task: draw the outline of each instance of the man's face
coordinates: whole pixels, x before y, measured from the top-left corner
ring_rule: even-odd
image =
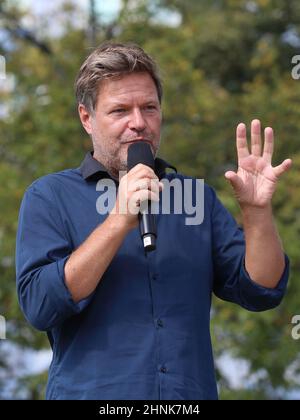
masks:
[[[134,73],[125,75],[118,79],[108,79],[101,82],[96,108],[93,115],[89,114],[83,105],[79,105],[79,112],[82,123],[87,132],[91,135],[94,148],[94,158],[103,163],[108,170],[113,176],[118,177],[118,170],[126,170],[127,164],[127,152],[129,145],[136,141],[144,141],[150,144],[154,157],[156,154],[160,143],[161,111],[160,105],[155,84],[151,77],[148,73]]]

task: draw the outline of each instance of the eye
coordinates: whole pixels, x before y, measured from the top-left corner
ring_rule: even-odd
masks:
[[[120,114],[126,112],[125,108],[118,108],[116,109],[115,109],[111,112],[113,113]]]
[[[154,105],[148,105],[144,108],[148,111],[153,111],[157,109],[158,108]]]

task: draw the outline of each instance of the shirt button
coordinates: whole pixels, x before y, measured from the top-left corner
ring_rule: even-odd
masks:
[[[152,280],[157,280],[157,274],[153,274],[152,276]]]
[[[161,374],[162,373],[166,373],[167,371],[166,367],[162,366],[160,369]]]
[[[163,321],[160,319],[158,319],[157,322],[157,326],[159,327],[163,327]]]

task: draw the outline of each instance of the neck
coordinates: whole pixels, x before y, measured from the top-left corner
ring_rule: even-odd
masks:
[[[97,155],[96,151],[94,151],[93,158],[103,165],[108,173],[111,177],[112,178],[118,181],[119,181],[119,172],[121,169],[116,169],[116,167],[111,165],[110,163],[105,161],[105,159],[101,158]],[[123,170],[127,170],[125,169],[123,169]]]

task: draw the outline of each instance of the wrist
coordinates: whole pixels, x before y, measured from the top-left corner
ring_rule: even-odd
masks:
[[[262,207],[249,206],[245,206],[241,207],[241,211],[243,224],[244,228],[253,228],[260,229],[264,230],[270,228],[274,224],[273,221],[272,207],[270,203],[269,205]]]
[[[117,230],[126,234],[131,230],[137,226],[138,219],[137,216],[136,216],[130,220],[128,219],[128,215],[124,214],[118,212],[115,206],[109,214],[107,220],[111,223],[113,227],[119,229]]]
[[[241,212],[243,217],[267,217],[268,215],[272,215],[272,207],[271,203],[266,204],[268,205],[262,206],[256,206],[240,204],[240,206]]]

